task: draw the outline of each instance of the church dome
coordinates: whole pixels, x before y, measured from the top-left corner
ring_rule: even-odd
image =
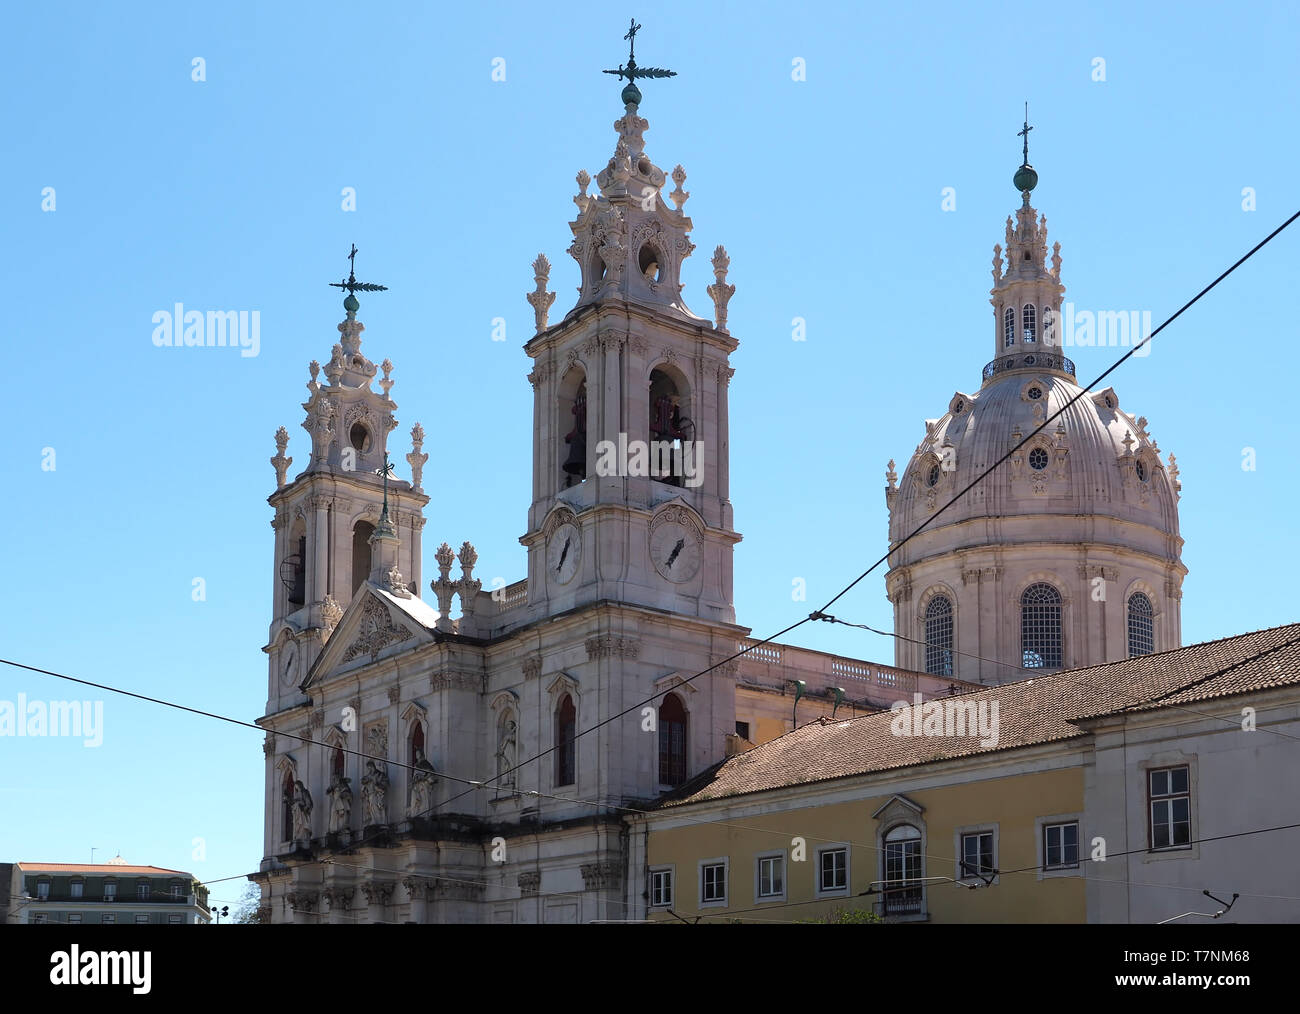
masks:
[[[886,488],[891,552],[885,588],[895,607],[896,665],[935,674],[998,683],[1027,677],[1035,670],[1079,667],[1180,646],[1181,548],[1177,513],[1181,487],[1173,454],[1165,461],[1143,418],[1121,408],[1116,390],[1082,391],[1073,364],[1063,353],[1061,260],[1058,242],[1048,264],[1046,220],[1030,206],[1030,190],[1022,188],[1022,205],[1006,225],[1006,247],[995,246],[993,263],[994,359],[985,366],[977,393],[954,392],[942,417],[925,421],[925,434],[899,477],[890,461]],[[896,550],[899,543],[924,523],[927,527]],[[1066,333],[1073,323],[1072,307],[1066,306]],[[992,465],[989,475],[963,493]]]

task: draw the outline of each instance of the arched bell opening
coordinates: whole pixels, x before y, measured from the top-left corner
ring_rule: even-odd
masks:
[[[587,476],[587,395],[584,372],[576,365],[566,373],[560,382],[557,410],[557,432],[564,433],[564,454],[561,465],[561,484],[564,489],[583,481]]]
[[[649,386],[649,399],[650,473],[653,478],[670,485],[681,487],[694,465],[694,446],[696,428],[689,415],[689,389],[684,376],[671,367],[664,365],[651,370]]]

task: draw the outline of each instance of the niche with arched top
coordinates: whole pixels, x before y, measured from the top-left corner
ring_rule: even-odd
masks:
[[[685,378],[675,367],[663,363],[651,371],[649,381],[649,433],[652,477],[662,482],[679,487],[684,485],[684,474],[692,463],[684,460],[688,451],[685,445],[696,440],[696,427],[690,416],[689,388]]]

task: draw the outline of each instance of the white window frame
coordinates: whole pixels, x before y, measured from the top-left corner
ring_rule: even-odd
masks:
[[[115,882],[109,882],[104,885],[104,902],[108,903],[115,902],[117,897],[117,890],[118,884]]]
[[[74,899],[82,899],[84,896],[84,889],[85,883],[81,880],[74,880],[70,882],[70,897]]]
[[[822,898],[848,897],[852,882],[852,852],[849,842],[833,842],[816,847],[814,872],[815,882],[815,897]],[[822,854],[830,851],[843,851],[845,860],[844,871],[844,887],[838,888],[823,889],[822,870]]]
[[[134,916],[134,924],[148,924],[150,921],[150,916],[146,913],[139,913]]]
[[[755,904],[760,904],[786,901],[787,896],[788,872],[788,864],[785,850],[775,850],[757,854],[755,858],[755,875],[754,894]],[[763,875],[762,874],[764,861],[780,860],[780,867],[781,884],[779,892],[768,894],[761,894]]]
[[[1191,763],[1182,762],[1171,764],[1154,764],[1144,769],[1144,777],[1146,781],[1146,824],[1147,850],[1152,853],[1187,852],[1191,850],[1196,839],[1194,828],[1194,788]],[[1155,803],[1159,801],[1168,803],[1172,799],[1187,798],[1188,820],[1188,843],[1180,845],[1172,844],[1160,847],[1154,846],[1154,831],[1156,826],[1153,811]],[[1171,772],[1180,769],[1186,769],[1187,788],[1185,793],[1168,793],[1156,799],[1152,795],[1150,782],[1153,774],[1157,772]],[[1172,777],[1169,785],[1172,789]]]
[[[68,913],[67,918],[67,923],[69,924],[78,925],[82,923],[82,913]]]
[[[51,882],[47,880],[42,881],[38,881],[36,885],[36,899],[42,901],[48,901],[50,896]]]
[[[648,889],[649,899],[649,908],[654,909],[665,909],[673,906],[675,899],[675,865],[650,866],[648,873],[649,879]],[[657,875],[666,877],[668,900],[655,902],[655,879]]]
[[[152,886],[148,883],[139,883],[137,886],[136,901],[149,901],[152,897]]]
[[[715,857],[698,861],[697,885],[698,889],[698,908],[722,908],[728,906],[730,882],[729,857]],[[705,888],[704,872],[706,867],[719,866],[723,866],[723,895],[722,899],[705,900]]]
[[[1035,821],[1037,873],[1037,879],[1041,880],[1059,877],[1086,877],[1085,867],[1088,861],[1087,841],[1082,812],[1037,817]],[[1045,830],[1048,826],[1073,823],[1078,824],[1079,854],[1078,866],[1066,867],[1046,868],[1046,853]]]
[[[171,914],[168,918],[168,924],[183,924],[184,918],[182,914]]]
[[[105,913],[101,915],[101,924],[116,924],[116,913]]]
[[[992,844],[992,862],[995,870],[1000,870],[1000,826],[998,822],[988,822],[955,828],[954,833],[954,879],[963,884],[982,885],[986,883],[997,884],[1001,876],[995,873],[990,882],[987,878],[963,872],[964,851],[963,844],[964,837],[977,834],[991,834],[993,839]]]

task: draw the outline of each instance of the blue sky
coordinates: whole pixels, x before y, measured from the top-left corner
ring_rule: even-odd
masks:
[[[475,543],[481,578],[522,578],[531,432],[529,264],[540,250],[553,261],[554,321],[572,305],[578,270],[567,254],[575,173],[600,169],[613,150],[620,83],[598,71],[624,62],[628,16],[565,5],[229,4],[186,10],[170,4],[21,6],[10,12],[0,86],[9,101],[0,179],[7,285],[8,452],[0,466],[10,544],[0,602],[3,656],[251,721],[266,701],[265,641],[274,576],[269,506],[274,429],[288,426],[295,474],[309,457],[301,410],[309,359],[327,360],[341,314],[337,281],[356,242],[359,276],[391,287],[363,300],[364,352],[395,363],[399,463],[415,420],[428,431],[426,559],[441,541]],[[685,165],[697,251],[685,268],[687,304],[708,317],[709,252],[723,242],[732,256],[730,329],[741,342],[730,397],[737,615],[763,637],[831,596],[885,550],[884,464],[903,463],[955,390],[975,391],[991,353],[990,253],[1015,205],[1022,102],[1029,100],[1038,207],[1061,246],[1067,297],[1082,308],[1148,310],[1160,321],[1297,208],[1297,14],[1277,4],[1044,5],[670,4],[639,11],[638,62],[677,69],[678,78],[643,85],[647,152],[660,166]],[[1295,339],[1287,313],[1300,243],[1298,224],[1108,380],[1181,466],[1185,643],[1295,621]],[[124,857],[216,878],[255,869],[262,853],[262,758],[259,733],[1,668],[0,699],[104,699],[104,743],[0,738],[0,858],[62,861]],[[152,314],[175,305],[261,312],[261,352],[154,347]],[[871,633],[809,624],[795,642],[888,663],[893,644]],[[878,572],[835,606],[842,617],[887,629],[893,621]],[[1074,350],[1081,379],[1102,372],[1114,350]],[[792,578],[806,578],[810,602],[791,602]],[[792,318],[807,320],[807,342],[791,341]],[[342,188],[356,188],[356,211],[341,211]],[[491,341],[495,317],[506,319],[507,341]],[[942,211],[943,188],[956,189],[956,211]],[[192,601],[193,578],[206,581],[206,601]]]

